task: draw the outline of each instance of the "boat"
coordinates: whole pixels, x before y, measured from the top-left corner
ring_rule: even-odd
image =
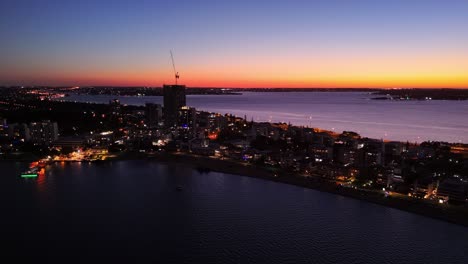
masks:
[[[182,185],[181,187],[180,185],[176,187],[177,192],[178,191],[182,191]]]
[[[20,174],[21,177],[24,178],[34,178],[38,176],[38,170],[37,168],[33,168],[31,169],[26,171]]]

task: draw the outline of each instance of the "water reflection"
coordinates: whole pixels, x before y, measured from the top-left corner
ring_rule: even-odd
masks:
[[[453,142],[468,142],[468,126],[459,122],[465,120],[468,113],[468,101],[407,101],[403,102],[371,100],[372,94],[357,92],[329,92],[311,93],[297,92],[293,93],[271,92],[254,93],[246,92],[239,96],[224,95],[187,95],[187,104],[202,110],[222,113],[228,113],[240,116],[248,115],[248,120],[277,122],[282,121],[300,125],[316,127],[340,132],[344,130],[358,131],[364,136],[389,140],[412,141],[437,140]],[[127,104],[142,105],[146,102],[162,103],[162,96],[150,96],[148,97],[118,97],[122,102]],[[107,103],[116,96],[100,96],[72,95],[64,100]]]
[[[143,161],[123,161],[101,164],[56,164],[46,167],[44,175],[32,181],[23,179],[18,176],[21,169],[12,164],[0,164],[0,204],[3,212],[0,223],[0,234],[11,250],[11,254],[17,258],[27,256],[37,257],[79,254],[87,258],[98,255],[117,260],[126,256],[132,256],[132,262],[199,263],[287,263],[350,263],[402,263],[466,263],[465,252],[468,245],[468,232],[467,228],[348,198],[289,185],[245,177],[213,172],[201,174],[185,166]],[[182,192],[175,189],[176,185],[183,185]]]

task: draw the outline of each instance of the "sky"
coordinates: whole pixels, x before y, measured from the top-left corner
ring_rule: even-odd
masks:
[[[96,85],[133,86],[158,86],[175,82],[169,50],[173,51],[177,71],[180,75],[179,82],[191,87],[352,87],[386,88],[401,87],[468,88],[468,0],[373,0],[243,1],[200,1],[82,0],[78,1],[58,0],[1,0],[0,5],[0,85],[64,85],[83,86]]]

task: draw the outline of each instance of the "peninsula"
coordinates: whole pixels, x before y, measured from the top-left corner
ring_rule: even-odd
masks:
[[[467,206],[468,190],[468,144],[441,142],[425,142],[418,144],[365,138],[352,131],[337,133],[310,127],[300,127],[284,123],[255,122],[234,115],[205,112],[185,105],[185,85],[164,86],[164,106],[153,104],[138,106],[123,105],[117,100],[112,100],[107,104],[96,104],[54,101],[62,93],[43,88],[0,88],[0,161],[17,160],[41,161],[30,165],[44,167],[40,163],[86,161],[93,162],[112,161],[122,159],[148,159],[163,162],[176,162],[202,171],[217,171],[254,177],[306,187],[368,201],[468,226],[468,210]]]

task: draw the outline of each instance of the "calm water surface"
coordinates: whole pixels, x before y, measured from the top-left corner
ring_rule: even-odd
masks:
[[[55,260],[67,263],[72,261],[97,262],[125,261],[129,263],[189,263],[428,263],[468,263],[468,228],[365,202],[294,186],[257,179],[214,172],[202,174],[189,168],[146,161],[122,161],[102,164],[75,163],[71,164],[56,164],[47,168],[45,175],[35,179],[22,179],[17,176],[27,165],[22,163],[0,163],[0,204],[3,211],[0,219],[1,257],[14,256],[17,262],[27,258],[36,262],[45,263]],[[175,190],[180,184],[182,191]]]
[[[187,95],[187,104],[202,110],[223,113],[229,113],[243,117],[245,114],[250,121],[251,117],[256,121],[291,122],[291,124],[322,128],[339,132],[346,130],[358,132],[362,135],[373,138],[417,142],[432,140],[468,143],[468,101],[391,101],[369,100],[376,96],[363,92],[267,92],[263,93],[247,92],[240,95]],[[87,102],[94,102],[107,103],[116,96],[96,96],[72,95],[64,100]],[[150,96],[148,97],[117,97],[126,104],[142,105],[146,102],[162,103],[162,97]]]

